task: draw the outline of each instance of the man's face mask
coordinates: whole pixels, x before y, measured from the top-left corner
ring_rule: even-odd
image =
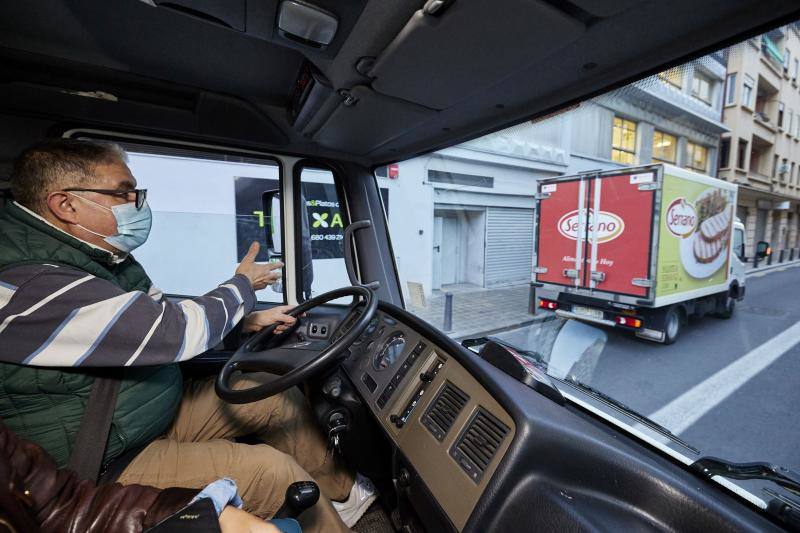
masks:
[[[117,233],[109,236],[101,234],[78,224],[84,230],[103,238],[109,244],[123,252],[129,253],[144,243],[148,238],[152,223],[152,213],[147,202],[138,210],[133,202],[116,205],[110,208],[78,195],[73,195],[99,208],[111,212],[117,222]]]

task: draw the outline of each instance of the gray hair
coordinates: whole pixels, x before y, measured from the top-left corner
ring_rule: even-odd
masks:
[[[16,201],[32,210],[41,214],[46,213],[46,200],[49,193],[71,187],[80,187],[96,183],[95,171],[97,166],[106,164],[127,163],[128,159],[127,153],[117,144],[82,140],[60,139],[49,139],[36,144],[24,150],[15,161],[10,180],[12,193]]]

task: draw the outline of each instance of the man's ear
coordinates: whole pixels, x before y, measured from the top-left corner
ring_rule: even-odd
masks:
[[[46,203],[51,216],[62,222],[70,224],[77,224],[77,215],[72,203],[75,199],[70,195],[61,191],[49,193]]]

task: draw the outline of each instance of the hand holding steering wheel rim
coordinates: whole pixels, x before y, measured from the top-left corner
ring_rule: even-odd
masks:
[[[334,290],[315,297],[297,306],[286,314],[296,317],[320,305],[345,296],[361,297],[364,304],[364,311],[356,322],[343,336],[331,343],[312,359],[269,382],[249,389],[238,390],[231,388],[230,380],[233,373],[244,369],[271,373],[274,367],[268,364],[270,351],[281,349],[279,347],[263,350],[255,349],[272,337],[278,324],[274,324],[264,328],[245,342],[224,365],[215,382],[215,391],[220,398],[229,403],[236,404],[251,403],[280,393],[323,372],[340,360],[342,354],[363,332],[376,312],[378,300],[371,290],[363,286],[355,285]],[[354,303],[352,307],[356,307],[359,303]]]

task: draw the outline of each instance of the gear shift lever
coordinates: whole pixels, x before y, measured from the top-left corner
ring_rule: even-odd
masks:
[[[273,518],[295,518],[302,512],[316,504],[319,498],[320,492],[316,483],[312,481],[301,481],[292,483],[287,489],[284,502]]]

